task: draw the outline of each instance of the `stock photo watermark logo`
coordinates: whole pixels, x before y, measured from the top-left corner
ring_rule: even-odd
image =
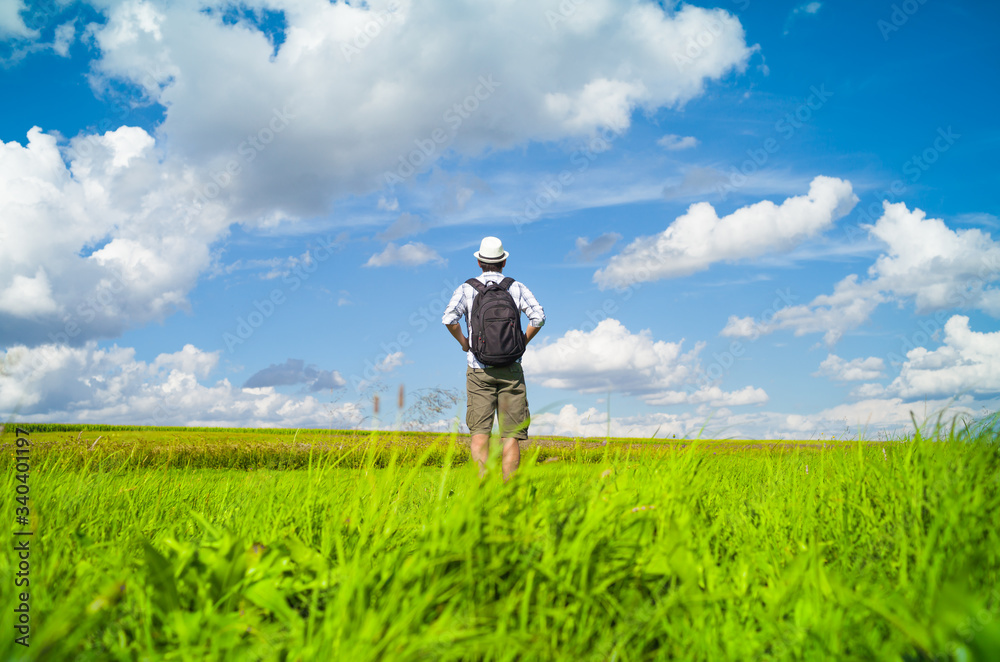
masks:
[[[689,383],[684,386],[684,390],[691,395],[718,382],[733,366],[738,358],[742,357],[746,350],[746,345],[741,340],[735,340],[723,351],[713,353],[713,360],[697,377],[695,383]],[[745,335],[748,343],[753,343],[757,341],[774,318],[778,312],[792,305],[799,300],[798,296],[791,293],[790,288],[775,289],[776,297],[769,307],[751,320],[750,325],[750,333]]]
[[[470,94],[444,111],[442,120],[447,128],[440,126],[433,129],[426,137],[414,139],[415,149],[404,155],[398,157],[398,164],[393,171],[384,171],[382,177],[384,185],[388,187],[390,191],[394,191],[397,184],[401,184],[414,175],[425,164],[437,157],[441,151],[454,139],[463,123],[475,113],[483,102],[487,101],[502,84],[494,79],[492,74],[486,74],[478,77],[478,83]]]
[[[521,234],[523,225],[539,218],[545,210],[552,206],[576,180],[576,176],[587,171],[598,158],[600,154],[609,150],[615,140],[624,135],[624,129],[620,130],[607,127],[591,138],[584,148],[574,151],[569,159],[574,169],[564,169],[556,175],[546,178],[538,188],[538,192],[523,199],[524,204],[522,212],[511,215],[511,219],[516,231]]]
[[[893,368],[899,368],[906,363],[909,352],[918,349],[924,349],[929,342],[939,340],[944,331],[944,326],[954,313],[947,310],[939,310],[929,319],[923,319],[917,322],[918,329],[908,335],[896,336],[900,341],[897,351],[889,352],[885,358]],[[974,307],[978,298],[982,297],[983,291],[989,283],[997,279],[1000,272],[1000,258],[993,256],[984,256],[977,271],[964,281],[962,289],[954,292],[949,298],[948,303],[954,308],[960,309]]]
[[[673,61],[678,70],[682,72],[704,54],[724,32],[724,24],[713,14],[711,20],[702,24],[701,30],[687,41],[682,52],[673,54]]]
[[[558,11],[546,10],[544,16],[551,30],[555,31],[559,25],[567,20],[576,13],[577,9],[588,0],[562,0],[557,7]]]
[[[56,344],[68,344],[83,332],[83,326],[94,322],[101,311],[108,309],[118,296],[127,288],[128,284],[122,272],[112,267],[105,267],[105,271],[112,277],[102,280],[97,292],[89,296],[75,307],[74,314],[68,314],[62,318],[62,330],[48,333],[49,339]]]
[[[857,207],[859,218],[856,223],[844,226],[844,231],[849,240],[869,236],[864,224],[872,225],[881,217],[883,210],[883,202],[898,203],[910,185],[916,183],[962,136],[954,132],[952,126],[946,128],[938,127],[934,138],[929,146],[915,154],[902,164],[901,169],[905,177],[897,178],[883,191],[875,195],[869,205]]]
[[[245,139],[235,147],[236,157],[230,158],[222,169],[210,173],[208,182],[196,187],[194,196],[186,206],[185,211],[188,217],[199,215],[207,203],[217,197],[237,179],[247,165],[251,164],[289,126],[296,115],[289,107],[293,104],[287,103],[280,108],[273,108],[270,116],[256,132],[247,135]]]
[[[235,326],[231,331],[223,332],[222,339],[229,353],[233,353],[236,348],[249,340],[261,326],[287,301],[286,288],[274,288],[267,296],[259,300],[253,299],[250,312],[235,318]],[[296,292],[318,270],[319,265],[327,261],[334,255],[338,242],[338,238],[329,236],[318,240],[319,246],[315,251],[308,253],[309,259],[295,265],[282,281],[289,292]]]
[[[769,160],[771,156],[780,151],[782,144],[792,138],[797,131],[813,118],[815,112],[819,111],[834,94],[821,84],[818,88],[814,85],[810,87],[810,95],[792,111],[787,113],[775,122],[774,129],[780,139],[771,136],[765,139],[759,147],[746,150],[748,158],[738,166],[732,165],[726,175],[726,180],[717,184],[716,189],[722,200],[726,200],[729,194],[746,185],[752,175],[759,171]]]
[[[943,332],[944,326],[951,314],[945,311],[937,311],[931,319],[923,319],[918,321],[919,329],[906,336],[902,335],[897,336],[901,341],[897,352],[890,352],[885,356],[892,368],[900,368],[906,361],[906,355],[911,351],[918,348],[924,348],[932,340],[938,340]]]
[[[399,331],[393,340],[379,343],[381,351],[376,356],[364,359],[364,369],[359,373],[351,374],[348,379],[356,395],[361,395],[367,386],[399,365],[393,357],[401,361],[405,349],[409,348],[415,340],[415,336],[424,333],[432,325],[440,325],[442,314],[455,291],[464,281],[452,278],[443,280],[443,288],[407,317],[408,329]]]
[[[384,28],[394,20],[401,5],[395,0],[391,0],[388,4],[386,10],[379,10],[371,12],[372,16],[364,25],[355,27],[355,35],[351,43],[345,43],[341,45],[341,52],[348,64],[363,52],[376,39],[381,35]]]
[[[888,19],[881,18],[876,22],[876,26],[879,30],[883,40],[887,42],[892,34],[900,30],[909,20],[928,0],[905,0],[901,3],[891,5],[891,12]]]

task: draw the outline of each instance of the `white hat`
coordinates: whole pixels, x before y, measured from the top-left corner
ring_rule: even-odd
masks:
[[[498,263],[506,260],[509,254],[503,247],[501,240],[495,237],[490,236],[484,238],[481,243],[480,250],[474,253],[474,256],[480,261],[484,263]]]

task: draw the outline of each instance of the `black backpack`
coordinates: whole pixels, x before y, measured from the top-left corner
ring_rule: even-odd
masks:
[[[521,358],[525,351],[525,341],[520,318],[521,313],[508,289],[516,281],[512,278],[507,277],[498,283],[491,282],[484,286],[476,277],[465,281],[476,290],[469,319],[469,344],[474,356],[483,364],[494,367],[508,366]]]

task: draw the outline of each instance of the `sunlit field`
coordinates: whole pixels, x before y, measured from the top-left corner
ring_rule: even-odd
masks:
[[[424,433],[22,425],[30,442],[30,522],[15,523],[17,484],[15,423],[2,432],[3,509],[12,531],[31,530],[30,589],[14,589],[18,560],[9,543],[0,557],[0,603],[18,604],[17,591],[30,590],[31,646],[14,643],[14,610],[4,607],[0,658],[54,660],[288,660],[766,659],[1000,660],[1000,447],[994,418],[971,428],[939,424],[890,441],[763,442],[609,439],[534,439],[523,447],[522,467],[508,484],[499,480],[498,466],[480,482],[463,436]]]

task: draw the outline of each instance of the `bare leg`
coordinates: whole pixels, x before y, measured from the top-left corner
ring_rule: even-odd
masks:
[[[472,458],[476,461],[479,466],[479,477],[482,478],[486,472],[486,464],[488,459],[489,449],[489,434],[471,434],[470,451]]]
[[[515,438],[503,438],[502,460],[503,478],[506,483],[510,477],[519,466],[520,460],[520,450],[518,442]]]

